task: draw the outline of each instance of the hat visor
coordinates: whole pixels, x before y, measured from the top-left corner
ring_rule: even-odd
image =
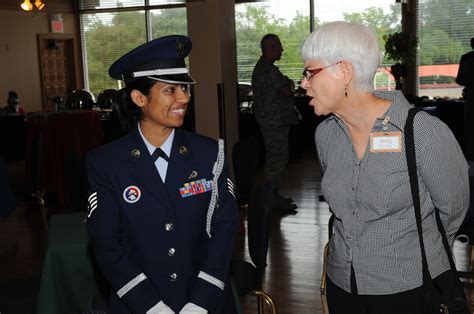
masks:
[[[185,73],[181,74],[166,75],[154,76],[148,76],[148,78],[154,80],[166,83],[175,84],[191,85],[196,83],[196,81],[189,74]]]

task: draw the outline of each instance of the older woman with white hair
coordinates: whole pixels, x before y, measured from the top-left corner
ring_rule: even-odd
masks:
[[[379,46],[373,30],[363,25],[345,22],[331,22],[320,27],[307,38],[302,48],[305,69],[302,84],[316,115],[330,115],[316,129],[315,140],[323,175],[322,190],[335,218],[329,246],[327,295],[330,313],[398,313],[423,313],[422,260],[403,139],[405,122],[411,106],[399,91],[374,92],[374,77],[381,60]],[[453,284],[454,279],[435,219],[435,207],[438,211],[451,245],[469,205],[468,166],[462,152],[450,129],[438,119],[424,112],[419,112],[414,119],[414,134],[417,163],[423,239],[431,278],[443,289]]]

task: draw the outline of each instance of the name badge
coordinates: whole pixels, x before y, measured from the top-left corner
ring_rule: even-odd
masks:
[[[401,136],[401,132],[374,132],[370,134],[370,151],[375,153],[382,152],[401,152],[402,145]]]

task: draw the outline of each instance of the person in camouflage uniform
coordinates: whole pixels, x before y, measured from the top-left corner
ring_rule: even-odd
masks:
[[[278,191],[279,183],[288,162],[288,138],[289,130],[291,125],[297,124],[297,120],[294,108],[294,82],[282,74],[274,62],[280,60],[283,50],[281,43],[278,36],[273,34],[266,34],[261,41],[261,46],[262,54],[255,67],[252,76],[252,86],[254,102],[253,107],[256,120],[260,128],[264,142],[266,151],[266,158],[264,168],[264,174],[266,182],[275,184],[276,188],[276,192],[275,207],[295,213],[296,204],[292,204],[292,200],[281,197]]]

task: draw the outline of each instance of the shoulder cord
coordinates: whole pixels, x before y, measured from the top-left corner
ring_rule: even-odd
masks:
[[[212,191],[211,198],[208,209],[207,214],[206,227],[206,231],[210,239],[211,237],[211,226],[212,218],[215,208],[217,204],[218,194],[218,180],[223,168],[224,164],[224,142],[221,138],[218,141],[218,150],[217,159],[214,164],[212,172],[214,176],[212,180]]]

